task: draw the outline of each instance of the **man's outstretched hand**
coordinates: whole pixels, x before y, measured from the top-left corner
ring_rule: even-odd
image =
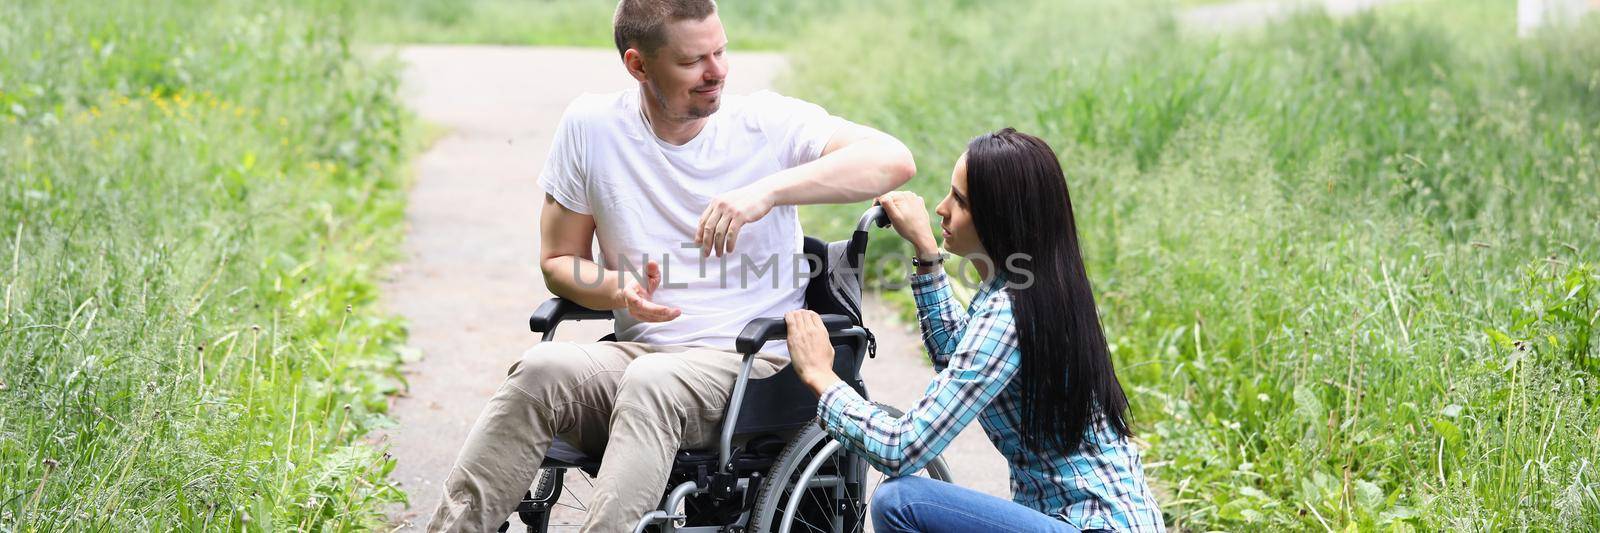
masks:
[[[661,305],[652,301],[653,294],[662,282],[662,272],[658,262],[651,260],[645,264],[645,278],[641,280],[624,272],[622,276],[622,286],[619,290],[621,297],[625,302],[630,315],[643,322],[664,322],[673,320],[681,314],[681,309]]]
[[[703,257],[714,254],[720,257],[733,252],[739,231],[745,225],[759,220],[768,214],[773,207],[773,201],[769,193],[759,188],[745,187],[720,195],[713,199],[703,213],[696,234],[695,243],[701,247]]]

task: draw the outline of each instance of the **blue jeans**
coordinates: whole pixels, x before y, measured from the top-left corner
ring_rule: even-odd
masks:
[[[917,532],[922,533],[988,531],[994,532],[1013,531],[1076,533],[1080,530],[1055,517],[1016,503],[952,484],[923,477],[905,476],[891,479],[878,486],[872,498],[870,509],[875,531],[882,533]]]

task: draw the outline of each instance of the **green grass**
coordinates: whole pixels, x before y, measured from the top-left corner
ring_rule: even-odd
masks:
[[[355,9],[363,14],[360,35],[365,40],[379,42],[590,46],[612,48],[612,18],[617,2],[613,0],[353,0]],[[719,3],[720,16],[728,27],[731,46],[740,49],[782,49],[806,24],[828,19],[848,3],[839,0],[773,1],[739,1]]]
[[[724,16],[737,47],[790,49],[795,67],[784,90],[900,136],[917,152],[921,173],[910,187],[936,200],[966,139],[1008,124],[1046,137],[1063,157],[1108,332],[1169,522],[1184,529],[1579,530],[1600,528],[1600,273],[1600,22],[1526,41],[1512,37],[1512,2],[1423,0],[1340,21],[1311,15],[1234,36],[1184,33],[1171,15],[1172,3],[929,0],[869,2],[724,2]],[[21,1],[0,4],[0,451],[0,530],[368,530],[380,524],[379,505],[404,497],[384,480],[391,463],[358,439],[383,422],[384,394],[394,385],[402,327],[373,308],[377,275],[399,238],[404,159],[417,134],[396,100],[396,66],[357,60],[352,43],[402,40],[608,45],[611,1],[297,0],[289,3]],[[862,206],[805,210],[809,233],[840,236]]]
[[[1108,334],[1169,522],[1185,529],[1578,530],[1600,528],[1600,335],[1600,247],[1600,22],[1526,41],[1512,37],[1512,1],[1418,2],[1338,21],[1314,14],[1234,36],[1195,35],[1180,30],[1166,5],[1113,2],[1001,4],[943,0],[860,8],[798,40],[785,90],[905,139],[918,157],[920,175],[908,186],[934,201],[943,196],[950,167],[970,137],[1008,125],[1045,137],[1062,155]],[[861,206],[805,210],[809,232],[838,235]],[[892,239],[879,239],[872,254],[884,254]]]
[[[0,166],[0,520],[0,531],[367,530],[381,524],[380,504],[404,498],[385,478],[392,462],[359,439],[382,420],[386,393],[395,383],[402,326],[374,308],[377,276],[400,238],[407,120],[396,100],[396,67],[359,61],[350,47],[349,19],[337,5],[272,6],[242,1],[104,2],[70,1],[0,2]]]

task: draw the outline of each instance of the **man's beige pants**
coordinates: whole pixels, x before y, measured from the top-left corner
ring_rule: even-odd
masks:
[[[512,512],[537,475],[540,463],[556,435],[589,455],[604,455],[596,484],[583,532],[628,532],[645,513],[659,505],[673,458],[678,449],[713,447],[742,359],[739,354],[707,348],[662,346],[628,342],[569,343],[548,341],[526,351],[478,418],[444,484],[444,496],[430,523],[429,531],[493,532]],[[788,358],[761,352],[752,366],[751,379],[769,377],[788,364]]]

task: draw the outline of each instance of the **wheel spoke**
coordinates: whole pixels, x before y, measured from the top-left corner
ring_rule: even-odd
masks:
[[[582,510],[587,510],[586,504],[575,494],[569,493],[569,496],[574,500],[578,502],[578,506],[577,509]]]
[[[814,525],[809,522],[802,517],[797,517],[796,521],[806,527],[808,531],[816,531],[822,533],[829,533],[827,529]]]
[[[574,491],[568,490],[564,492],[579,504],[577,506],[572,508],[583,511],[588,511],[586,503],[581,500]],[[579,477],[592,489],[594,488],[593,478],[584,473],[580,473]]]
[[[791,479],[788,483],[788,487],[779,503],[786,502],[791,498],[798,496],[808,500],[819,509],[824,510],[824,518],[828,518],[829,525],[819,526],[807,519],[804,505],[797,509],[795,516],[787,517],[790,521],[804,526],[806,532],[831,533],[831,526],[833,511],[818,495],[819,489],[798,486],[798,479]],[[807,454],[799,464],[804,465],[815,459],[817,451],[826,446],[827,441],[823,441],[812,452]],[[819,468],[817,473],[822,474],[826,466],[830,464],[837,465],[838,454],[831,454],[824,464],[824,468]],[[798,469],[793,475],[799,476]],[[794,491],[803,491],[799,495]],[[779,513],[785,512],[780,508]]]

